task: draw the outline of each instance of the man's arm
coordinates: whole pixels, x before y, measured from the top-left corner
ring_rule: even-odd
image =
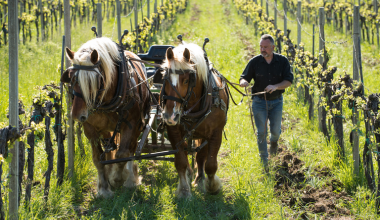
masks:
[[[254,72],[253,65],[253,59],[251,59],[248,63],[240,78],[239,83],[241,87],[247,87],[249,85],[249,81],[251,81],[253,77]]]
[[[287,80],[283,80],[282,82],[274,85],[269,85],[263,90],[266,91],[270,93],[271,93],[277,90],[283,90],[290,86],[292,84],[291,82]]]

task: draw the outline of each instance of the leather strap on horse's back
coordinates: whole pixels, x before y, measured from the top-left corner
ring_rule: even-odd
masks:
[[[143,127],[145,127],[145,115],[148,115],[149,117],[149,113],[150,109],[148,105],[145,110],[144,108],[143,110],[144,102],[145,98],[144,100],[143,94],[142,87],[140,87],[139,92],[139,99],[138,101],[140,109],[141,118]],[[140,75],[136,68],[140,68],[140,72],[144,72],[143,67],[141,62],[140,64],[142,65],[137,65],[137,63],[132,61],[130,57],[128,57],[128,61],[131,65],[138,79],[138,84],[141,84],[139,83],[144,81],[144,80]],[[137,94],[137,89],[135,85],[134,84],[134,89]],[[136,60],[138,59],[134,59],[132,60]],[[147,84],[147,82],[144,83]],[[149,88],[148,89],[149,91]]]

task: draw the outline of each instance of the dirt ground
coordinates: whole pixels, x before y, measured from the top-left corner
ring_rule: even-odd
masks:
[[[324,219],[353,219],[349,210],[347,207],[352,198],[344,191],[343,184],[338,180],[333,178],[330,170],[326,167],[311,169],[305,167],[304,162],[294,153],[289,152],[284,145],[279,148],[279,153],[273,160],[273,165],[275,173],[275,178],[277,182],[275,186],[275,191],[277,195],[281,200],[283,204],[294,210],[299,214],[297,218],[308,219],[317,214]],[[320,184],[315,184],[318,180]]]

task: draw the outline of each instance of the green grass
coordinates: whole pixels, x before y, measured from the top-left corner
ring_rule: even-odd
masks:
[[[44,173],[47,169],[46,154],[43,149],[43,143],[39,143],[36,152],[35,180],[41,182],[33,187],[32,202],[29,207],[25,207],[23,198],[20,208],[20,219],[54,219],[58,218],[79,219],[222,219],[278,219],[297,218],[298,212],[282,205],[274,190],[275,182],[272,175],[264,175],[259,159],[255,135],[251,126],[247,101],[241,106],[230,105],[226,129],[227,139],[223,141],[218,160],[220,165],[217,174],[223,182],[222,192],[217,195],[203,195],[193,188],[191,200],[180,200],[173,195],[179,181],[173,164],[168,162],[154,163],[150,161],[142,161],[139,165],[143,183],[134,190],[118,189],[112,199],[96,199],[96,181],[97,173],[91,160],[91,149],[86,140],[86,157],[81,158],[77,149],[75,160],[75,174],[73,178],[67,179],[61,187],[56,187],[55,170],[52,177],[50,194],[47,203],[44,202],[43,195]],[[255,36],[252,25],[246,25],[244,19],[236,12],[232,2],[227,0],[217,1],[191,0],[185,14],[180,14],[170,27],[155,38],[156,43],[177,45],[176,35],[182,34],[184,41],[202,45],[205,37],[209,38],[210,42],[206,47],[209,58],[218,70],[231,81],[237,82],[246,64],[247,43],[258,52],[259,37]],[[307,167],[327,167],[331,169],[334,177],[340,180],[353,199],[349,206],[353,218],[364,219],[373,219],[378,218],[374,209],[374,201],[361,177],[357,180],[352,177],[353,170],[351,157],[340,163],[336,158],[336,144],[325,140],[319,131],[316,121],[307,120],[307,107],[297,98],[295,88],[290,87],[285,94],[283,130],[281,142],[302,159]],[[36,85],[43,85],[53,80],[57,82],[60,78],[56,68],[60,62],[61,44],[58,36],[53,42],[43,44],[20,46],[20,68],[20,92],[29,107],[34,91],[31,89]],[[1,121],[6,121],[5,114],[7,103],[7,60],[0,59],[1,87],[3,91],[0,95],[1,105]],[[73,47],[75,51],[80,45],[93,37],[88,25],[76,26],[73,32]],[[350,58],[348,49],[342,47],[332,54],[345,54],[345,59],[332,58],[332,63],[339,61],[348,67]],[[116,36],[116,28],[113,35],[113,20],[104,23],[103,36]],[[319,179],[310,175],[308,184],[317,187],[322,187],[326,179]],[[347,154],[351,155],[349,143],[345,142]],[[375,84],[379,77],[374,76],[370,83]],[[240,99],[238,93],[233,91],[234,99]],[[294,34],[296,29],[289,25]],[[318,220],[323,215],[315,215]]]

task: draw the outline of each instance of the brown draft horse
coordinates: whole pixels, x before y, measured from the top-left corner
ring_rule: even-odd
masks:
[[[66,70],[61,79],[62,82],[70,83],[73,90],[73,99],[71,113],[73,119],[83,124],[84,132],[91,144],[92,148],[92,158],[98,172],[98,196],[103,197],[109,197],[113,195],[111,187],[116,188],[122,186],[127,188],[134,187],[138,182],[137,166],[131,161],[117,164],[103,165],[101,162],[101,157],[104,152],[101,145],[108,140],[110,144],[114,144],[113,138],[109,139],[116,130],[117,123],[120,129],[117,130],[120,135],[119,145],[105,153],[103,160],[108,160],[133,156],[137,147],[137,140],[143,128],[145,115],[150,109],[148,88],[145,86],[134,86],[146,78],[144,72],[145,66],[140,63],[133,62],[133,68],[129,62],[122,62],[122,55],[138,59],[137,55],[127,51],[119,52],[116,44],[107,38],[97,38],[87,42],[75,53],[66,47],[66,54],[74,66]],[[117,71],[124,65],[124,74]],[[110,151],[117,148],[117,150]]]
[[[197,145],[206,144],[196,155],[196,160],[198,171],[195,179],[192,184],[197,187],[202,192],[208,192],[212,194],[217,194],[221,188],[221,180],[215,175],[218,168],[217,157],[222,140],[222,132],[227,120],[227,110],[229,101],[225,85],[222,80],[215,72],[209,73],[203,50],[198,46],[194,44],[179,45],[173,51],[170,47],[166,53],[166,60],[162,67],[168,69],[163,77],[164,81],[164,87],[161,93],[160,103],[164,106],[162,116],[164,121],[167,126],[168,138],[175,150],[176,146],[180,142],[179,152],[175,155],[175,166],[179,175],[179,184],[176,193],[178,197],[191,197],[190,184],[190,175],[192,171],[189,165],[187,155],[188,153],[187,144],[183,139],[189,130],[184,128],[184,124],[191,128],[196,127],[193,138],[197,140]],[[218,99],[217,103],[223,103],[218,105],[212,101],[215,97],[211,96],[210,83],[215,78],[217,90],[216,94]],[[205,98],[206,101],[202,104],[201,98]],[[207,175],[207,180],[205,177],[205,171]]]

